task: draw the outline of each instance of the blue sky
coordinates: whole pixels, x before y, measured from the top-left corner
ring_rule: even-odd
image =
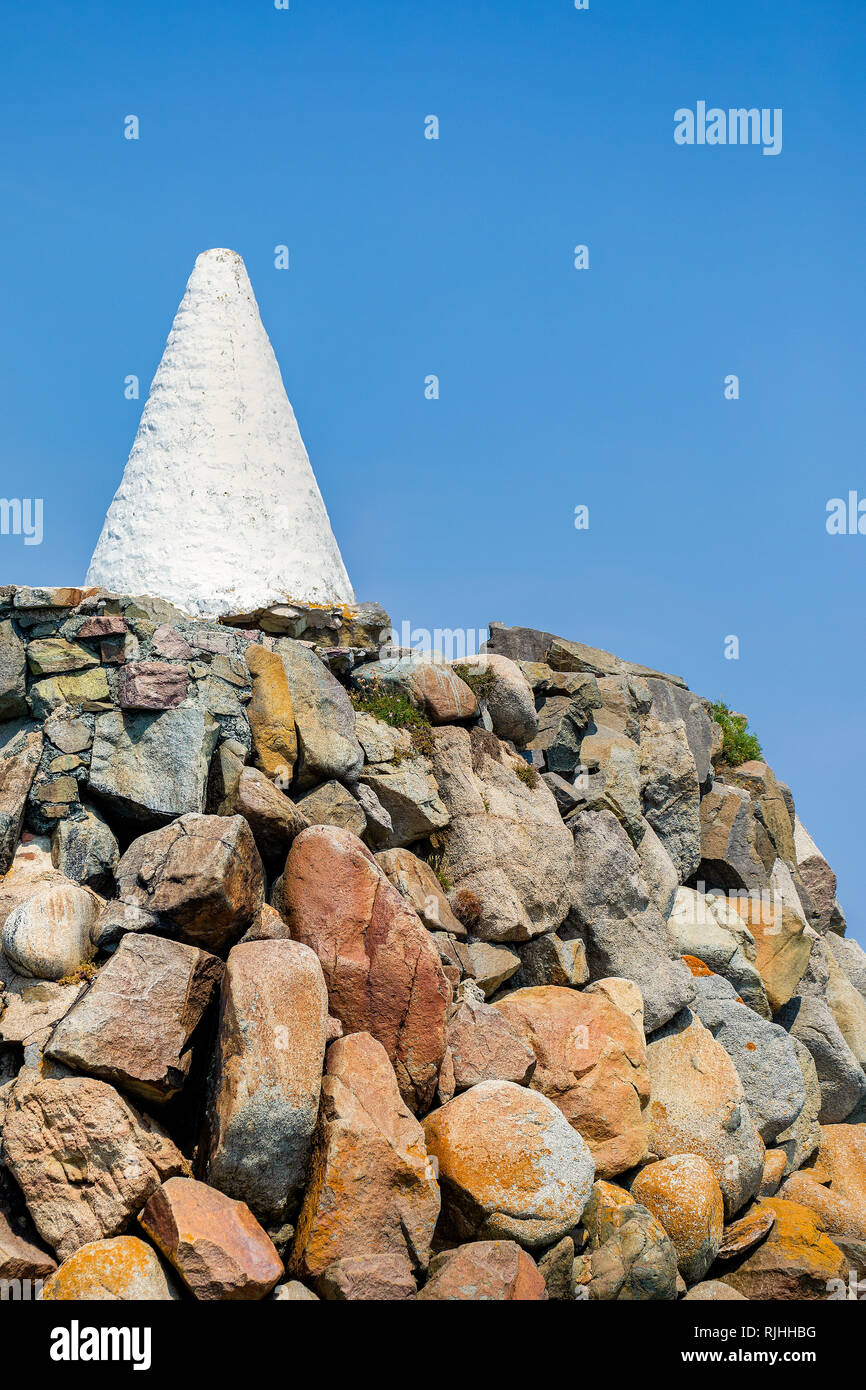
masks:
[[[566,0],[295,0],[282,12],[268,0],[182,0],[134,5],[47,2],[4,12],[0,160],[2,495],[44,497],[44,545],[0,536],[5,582],[80,582],[132,442],[145,394],[197,252],[221,244],[243,254],[357,593],[420,628],[481,628],[491,619],[543,627],[685,676],[693,688],[747,712],[778,775],[792,784],[802,817],[836,869],[851,931],[866,941],[861,802],[866,763],[862,621],[866,536],[828,536],[826,501],[866,487],[863,408],[864,6],[855,0],[735,0],[714,7],[687,0],[592,0],[586,12]],[[702,100],[720,107],[783,108],[783,153],[772,159],[753,147],[677,147],[673,112]],[[142,400],[123,399],[128,373],[142,378]],[[575,244],[590,246],[590,270],[573,269]],[[274,246],[290,246],[291,269],[274,269]],[[140,117],[140,140],[122,138],[126,115]],[[740,400],[723,399],[727,374],[740,376]],[[439,116],[440,140],[424,140],[424,117]],[[573,528],[576,505],[590,506],[589,531]],[[728,634],[740,637],[740,660],[723,659]],[[427,375],[440,377],[440,399],[424,399]]]

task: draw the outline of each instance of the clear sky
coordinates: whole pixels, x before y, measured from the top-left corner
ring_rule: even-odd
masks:
[[[851,932],[866,941],[862,792],[866,770],[863,619],[866,536],[826,534],[826,502],[854,490],[865,498],[863,271],[866,9],[861,0],[595,1],[579,12],[571,0],[310,0],[155,0],[139,4],[45,1],[4,7],[0,102],[2,495],[44,498],[44,543],[0,536],[4,582],[80,583],[134,436],[141,407],[197,252],[228,246],[244,257],[358,597],[382,601],[399,627],[483,628],[490,619],[545,628],[685,676],[692,688],[748,713],[776,773],[792,785],[802,817],[837,871]],[[770,158],[757,146],[677,146],[673,112],[698,105],[783,109],[783,152]],[[142,378],[141,400],[123,398],[128,374]],[[575,245],[589,246],[589,270],[573,268]],[[274,268],[274,246],[290,247],[290,269]],[[724,399],[727,375],[739,376],[740,399]],[[139,117],[140,139],[124,139],[126,116]],[[424,139],[426,116],[439,117],[439,140]],[[724,659],[727,636],[739,637],[740,660]],[[425,378],[439,376],[439,400],[425,400]],[[579,504],[589,506],[589,530],[574,529]],[[190,514],[165,544],[183,546]]]

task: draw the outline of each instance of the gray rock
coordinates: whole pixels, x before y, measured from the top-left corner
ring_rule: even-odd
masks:
[[[564,940],[554,933],[546,933],[519,947],[521,965],[512,982],[515,988],[551,985],[575,988],[588,982],[589,976],[584,943],[581,939]]]
[[[814,913],[813,924],[818,932],[844,931],[844,918],[836,898],[837,883],[835,874],[799,818],[794,819],[794,842],[798,871],[810,898]]]
[[[567,922],[584,940],[591,979],[622,976],[635,982],[643,992],[647,1032],[652,1032],[679,1012],[695,995],[691,974],[678,956],[666,930],[665,920],[650,900],[639,859],[626,834],[610,811],[580,812],[573,818],[575,870],[574,902]]]
[[[866,953],[857,941],[829,932],[825,938],[826,944],[846,978],[862,996],[866,999]]]
[[[203,810],[210,762],[219,731],[218,726],[211,717],[192,707],[178,707],[155,715],[141,714],[126,716],[115,710],[100,716],[96,721],[89,782],[91,792],[111,806],[124,817],[149,822]]]
[[[585,1257],[589,1277],[586,1286],[586,1294],[591,1301],[674,1301],[677,1296],[677,1258],[675,1248],[659,1223],[644,1206],[636,1203],[618,1208],[611,1215],[610,1224],[616,1228]]]
[[[42,755],[43,745],[43,734],[37,726],[27,721],[16,721],[4,726],[0,732],[0,874],[5,874],[11,866],[19,839],[28,797]]]
[[[598,676],[631,675],[649,678],[654,676],[679,685],[685,684],[680,677],[667,675],[638,664],[625,661],[606,651],[557,637],[552,634],[528,628],[510,628],[492,621],[489,625],[489,637],[485,645],[486,650],[507,656],[516,661],[545,662],[557,671],[593,673]]]
[[[349,830],[360,838],[365,832],[367,825],[367,816],[359,801],[339,782],[332,780],[322,784],[296,800],[296,806],[309,824],[334,825]]]
[[[732,1059],[739,1075],[754,1123],[767,1146],[772,1145],[777,1136],[793,1124],[806,1105],[806,1088],[791,1037],[784,1029],[763,1018],[739,1000],[734,985],[714,974],[695,978],[697,995],[691,1007]]]
[[[776,1020],[807,1048],[813,1058],[821,1091],[821,1106],[819,1120],[822,1125],[844,1122],[866,1095],[866,1075],[848,1046],[825,998],[818,995],[797,994],[776,1015]]]
[[[625,735],[596,722],[590,725],[580,744],[580,766],[590,778],[597,776],[602,780],[604,803],[619,819],[635,843],[643,835],[646,822],[642,814],[640,756],[637,744]]]
[[[462,668],[488,676],[493,681],[484,701],[490,715],[492,730],[501,738],[522,745],[533,739],[538,731],[538,720],[532,689],[518,665],[506,657],[491,653],[471,656],[451,663],[460,675]]]
[[[818,1119],[821,1109],[821,1090],[814,1061],[809,1051],[798,1038],[792,1036],[791,1040],[804,1083],[806,1102],[803,1109],[790,1127],[778,1135],[774,1146],[781,1149],[786,1153],[786,1176],[809,1163],[821,1144],[821,1127]]]
[[[26,692],[26,667],[25,646],[15,632],[11,619],[0,620],[0,720],[9,720],[27,716]]]
[[[440,796],[430,759],[419,756],[411,756],[394,763],[365,764],[360,775],[361,784],[369,788],[391,820],[391,830],[378,839],[377,846],[385,849],[404,847],[415,843],[448,824],[449,813]]]
[[[642,828],[634,842],[651,903],[656,906],[663,917],[667,919],[672,909],[679,885],[679,879],[676,866],[659,838],[647,821],[643,820]]]
[[[274,644],[283,662],[289,686],[298,736],[298,760],[295,771],[295,784],[299,790],[305,790],[320,782],[332,779],[351,782],[357,780],[363,761],[363,753],[355,733],[355,714],[348,694],[315,653],[296,642],[286,638],[276,638]]]
[[[435,729],[434,776],[451,821],[436,836],[442,848],[442,870],[456,891],[475,895],[480,913],[471,930],[481,939],[501,942],[525,940],[560,926],[570,907],[573,874],[572,837],[562,821],[554,797],[542,780],[493,735],[475,727],[471,732],[454,726]]]
[[[518,971],[522,959],[513,951],[504,946],[481,941],[469,942],[455,941],[453,949],[462,966],[464,973],[474,980],[487,998],[491,996]]]
[[[103,895],[111,894],[114,883],[114,873],[120,858],[118,843],[109,825],[97,810],[87,807],[77,817],[61,820],[57,825],[52,836],[51,855],[54,866],[68,878]]]
[[[699,781],[703,785],[707,780],[712,769],[712,755],[717,745],[716,726],[707,701],[678,685],[654,678],[648,678],[646,682],[652,698],[652,716],[661,723],[672,723],[679,720],[683,720],[687,739],[695,764]]]
[[[698,775],[686,735],[686,727],[682,720],[664,724],[649,716],[642,726],[640,752],[640,779],[644,815],[668,852],[677,869],[681,883],[685,882],[698,868],[701,857],[700,790]]]
[[[707,897],[693,889],[682,887],[677,890],[673,909],[668,919],[668,929],[680,954],[697,958],[732,985],[745,1004],[765,1019],[772,1017],[761,977],[754,963],[756,953],[751,933],[736,913],[728,907],[725,898]]]
[[[95,949],[91,941],[91,930],[99,914],[100,900],[86,888],[62,881],[41,886],[15,908],[6,919],[0,937],[4,954],[20,973],[44,980],[56,981],[74,973],[94,959]]]
[[[761,890],[768,889],[768,873],[757,847],[759,825],[755,817],[751,798],[746,790],[718,782],[700,801],[701,845],[700,876],[711,888]]]

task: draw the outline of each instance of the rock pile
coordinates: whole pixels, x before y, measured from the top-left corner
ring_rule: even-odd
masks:
[[[376,605],[279,606],[211,621],[190,618],[163,601],[92,590],[5,588],[0,599],[0,1280],[37,1281],[45,1299],[723,1300],[840,1298],[866,1271],[866,954],[846,933],[833,873],[797,816],[791,791],[759,760],[731,767],[711,706],[673,677],[544,632],[491,625],[488,655],[449,664],[381,646],[390,621]]]

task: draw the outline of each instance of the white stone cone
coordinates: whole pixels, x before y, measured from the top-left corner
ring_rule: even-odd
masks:
[[[293,599],[300,602],[354,602],[354,595],[241,256],[227,249],[212,249],[198,256],[154,379],[121,482],[110,507],[85,582],[120,593],[157,595],[195,616],[238,613]]]

